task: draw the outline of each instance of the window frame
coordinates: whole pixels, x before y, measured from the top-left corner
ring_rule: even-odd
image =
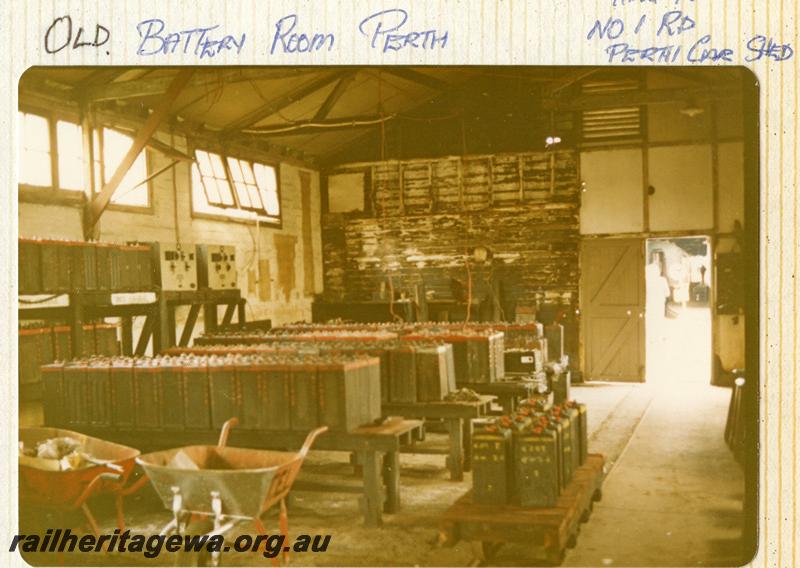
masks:
[[[98,195],[104,183],[102,179],[94,179],[96,187],[88,188],[89,180],[84,180],[85,186],[82,190],[66,189],[60,187],[60,181],[57,127],[58,120],[78,125],[83,133],[83,124],[79,116],[72,112],[63,112],[32,105],[19,104],[17,110],[17,120],[20,120],[20,113],[32,114],[42,117],[47,120],[48,125],[50,152],[51,186],[39,186],[17,182],[19,199],[24,202],[64,205],[72,205],[84,203]],[[139,206],[109,203],[107,208],[111,210],[138,213],[154,213],[152,178],[153,171],[152,152],[148,146],[144,148],[147,176],[146,182],[148,199],[148,206]],[[92,161],[100,161],[100,176],[105,177],[106,165],[103,158],[103,140],[102,129],[108,128],[130,137],[132,135],[126,130],[122,130],[100,122],[91,128],[99,134],[99,157],[95,154]],[[21,163],[21,155],[16,166],[19,168]],[[20,136],[22,126],[20,122]],[[95,167],[93,162],[91,168]]]
[[[52,193],[57,193],[65,197],[85,193],[85,190],[81,191],[61,189],[58,168],[57,138],[56,125],[57,121],[60,117],[55,116],[53,112],[34,107],[29,107],[20,105],[17,110],[17,118],[20,138],[22,134],[23,127],[21,119],[21,114],[30,114],[38,116],[45,119],[48,126],[49,148],[49,154],[51,185],[47,186],[34,185],[17,181],[20,194],[24,192],[32,194],[41,195],[45,192]],[[17,161],[17,166],[20,170],[17,177],[19,179],[21,172],[22,156],[20,155]]]
[[[280,162],[259,157],[242,152],[231,151],[208,144],[191,146],[191,155],[195,158],[190,167],[190,184],[194,183],[192,168],[197,167],[202,181],[202,176],[195,152],[200,151],[219,155],[223,163],[231,193],[234,201],[234,205],[225,207],[209,204],[205,184],[202,189],[208,205],[219,210],[214,212],[198,211],[194,199],[194,187],[191,188],[190,211],[192,218],[248,224],[254,224],[259,223],[280,230],[283,226],[283,207],[281,187]],[[270,215],[265,208],[257,210],[242,206],[231,170],[228,158],[248,163],[252,171],[255,164],[259,164],[274,169],[276,184],[276,195],[279,207],[278,215]],[[252,214],[255,217],[247,218],[229,215],[225,211],[238,211]],[[263,197],[259,188],[259,196],[264,206]]]
[[[141,205],[119,204],[109,200],[107,207],[108,210],[114,211],[152,214],[154,210],[153,197],[152,177],[153,173],[152,153],[149,147],[145,146],[142,151],[145,155],[145,165],[146,177],[145,184],[147,191],[147,205]],[[106,124],[101,123],[96,125],[92,130],[97,133],[98,148],[93,157],[94,161],[99,161],[99,171],[100,179],[95,179],[97,191],[93,191],[93,197],[99,194],[105,184],[107,171],[104,153],[105,153],[104,130],[106,129],[113,130],[133,140],[134,135],[125,130],[121,130]],[[94,135],[93,133],[92,144],[94,144]],[[94,168],[94,162],[91,167]],[[113,175],[113,171],[109,173]]]
[[[205,195],[207,204],[212,207],[224,210],[231,209],[237,210],[241,209],[238,198],[237,191],[233,184],[230,171],[227,162],[227,156],[221,153],[198,148],[194,148],[193,152],[195,159],[193,163],[193,167],[197,167],[201,182],[203,186],[203,194]],[[197,159],[197,151],[203,152],[208,155],[215,155],[220,159],[225,175],[225,180],[228,185],[228,189],[233,203],[228,205],[223,202],[217,203],[210,200],[208,190],[204,178],[208,177],[203,174],[202,169]],[[215,175],[211,175],[216,180],[220,180]]]

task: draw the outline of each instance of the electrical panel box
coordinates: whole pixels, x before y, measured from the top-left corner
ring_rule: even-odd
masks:
[[[214,245],[198,245],[197,249],[198,255],[198,282],[200,286],[218,290],[236,289],[238,285],[236,259],[236,250],[234,246]]]
[[[197,271],[197,257],[194,245],[185,245],[160,243],[152,248],[157,251],[159,276],[161,289],[169,291],[194,291],[198,290]]]

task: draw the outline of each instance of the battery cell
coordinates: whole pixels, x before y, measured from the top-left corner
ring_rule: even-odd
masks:
[[[68,422],[70,426],[78,429],[89,425],[90,421],[89,414],[89,403],[88,405],[89,394],[88,383],[86,374],[87,370],[87,362],[82,360],[75,360],[65,365],[63,372],[65,400]]]
[[[135,407],[136,409],[134,386],[134,363],[132,358],[126,357],[118,357],[111,360],[110,377],[110,387],[112,408],[111,419],[112,425],[119,430],[133,429],[135,425]]]
[[[292,399],[291,376],[290,368],[286,362],[272,361],[262,359],[256,361],[255,366],[259,370],[264,393],[265,402],[263,407],[260,421],[266,430],[288,431],[292,428],[291,413]]]
[[[440,401],[450,392],[450,379],[448,375],[449,370],[447,358],[448,351],[452,352],[452,348],[448,345],[416,347],[416,358],[417,400],[421,402]]]
[[[507,429],[498,429],[491,431],[487,429],[495,427],[475,421],[476,431],[473,435],[472,444],[473,499],[476,503],[497,504],[505,504],[509,502],[512,494],[512,482],[510,462],[511,454],[511,431]]]
[[[291,378],[290,387],[291,396],[290,403],[290,413],[291,429],[305,431],[313,429],[320,424],[319,420],[317,398],[318,389],[317,378],[317,366],[312,359],[305,361],[300,361],[290,367]]]
[[[193,357],[183,361],[181,369],[184,382],[184,422],[186,430],[207,430],[211,428],[210,398],[208,368],[205,359],[197,357]]]
[[[515,432],[513,441],[514,455],[514,478],[515,482],[514,503],[521,506],[544,507],[551,507],[555,506],[560,493],[561,485],[558,465],[559,461],[557,438],[557,432],[553,430],[542,429],[537,432],[529,431]]]
[[[65,293],[70,291],[71,282],[70,275],[70,256],[67,252],[67,248],[64,241],[51,240],[42,240],[41,247],[42,293]]]
[[[144,360],[134,365],[134,385],[135,403],[134,422],[137,430],[156,430],[160,428],[160,418],[158,394],[158,384],[160,380],[160,368],[153,360]]]
[[[56,362],[42,366],[41,371],[43,387],[43,397],[44,425],[51,427],[66,427],[68,424],[68,419],[63,376],[64,362]]]
[[[33,239],[26,239],[20,238],[18,242],[18,270],[19,294],[38,294],[42,292],[41,253],[40,242]]]
[[[240,416],[240,401],[234,362],[232,358],[219,358],[213,355],[209,360],[208,364],[211,410],[211,421],[213,429],[220,428],[229,418]]]
[[[74,241],[65,243],[63,250],[68,255],[70,282],[70,289],[74,291],[89,291],[97,289],[97,281],[95,248],[93,243]]]
[[[389,355],[389,401],[396,403],[412,403],[417,401],[416,357],[415,348],[410,345],[402,345],[390,350]]]
[[[184,379],[180,362],[170,357],[160,358],[160,379],[158,383],[158,397],[160,413],[160,425],[166,431],[179,431],[185,429],[184,404],[185,394]]]

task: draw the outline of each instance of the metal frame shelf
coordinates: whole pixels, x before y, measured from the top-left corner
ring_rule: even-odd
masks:
[[[173,346],[186,346],[191,338],[201,308],[203,309],[205,330],[212,331],[230,325],[236,313],[238,325],[245,325],[245,301],[239,290],[222,290],[203,289],[195,291],[157,291],[145,290],[128,294],[154,294],[154,301],[134,301],[123,303],[114,303],[111,292],[73,292],[65,294],[69,300],[67,305],[48,305],[31,307],[21,304],[19,310],[19,320],[44,320],[50,323],[64,323],[70,326],[71,341],[73,353],[82,353],[84,337],[83,324],[103,317],[117,317],[121,318],[122,353],[126,355],[144,355],[152,336],[154,354]],[[176,308],[185,304],[191,307],[185,324],[178,339],[177,335]],[[146,318],[138,339],[134,343],[133,330],[133,317],[142,316]],[[217,308],[220,304],[226,307],[221,324],[218,319]]]

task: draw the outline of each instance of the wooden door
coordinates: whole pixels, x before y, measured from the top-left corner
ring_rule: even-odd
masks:
[[[581,252],[581,287],[582,339],[584,350],[584,376],[591,380],[630,381],[643,381],[645,365],[644,308],[645,299],[644,244],[643,239],[593,239],[582,242]]]

